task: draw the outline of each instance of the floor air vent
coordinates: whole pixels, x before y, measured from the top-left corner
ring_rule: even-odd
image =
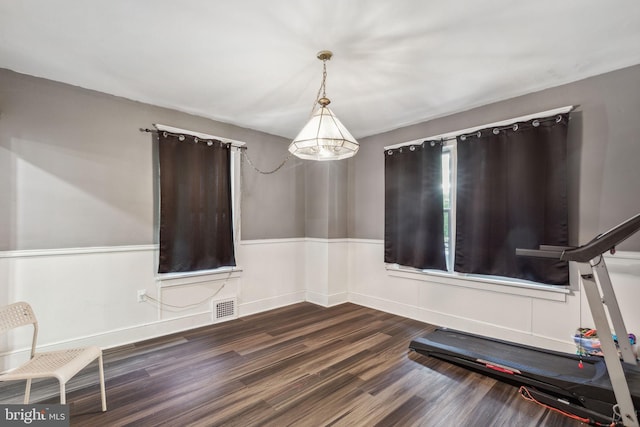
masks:
[[[236,298],[228,298],[230,299],[216,300],[212,301],[212,307],[213,321],[216,322],[220,321],[233,319],[237,318],[237,302]]]

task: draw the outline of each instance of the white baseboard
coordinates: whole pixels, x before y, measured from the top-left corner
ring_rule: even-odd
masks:
[[[44,345],[37,345],[37,351],[41,352],[72,348],[83,347],[95,345],[100,347],[104,350],[110,348],[143,341],[170,334],[213,324],[211,310],[199,313],[190,314],[181,317],[159,320],[148,323],[77,338]],[[30,347],[0,354],[0,372],[13,368],[29,359],[30,353]]]
[[[405,304],[380,298],[354,293],[349,293],[349,301],[356,304],[430,324],[493,337],[537,347],[568,353],[575,353],[575,345],[568,339],[564,341],[549,337],[533,334],[528,331],[522,331],[508,328],[503,326],[475,320]]]
[[[343,292],[335,294],[329,295],[319,293],[311,291],[306,291],[306,301],[319,305],[326,307],[330,307],[332,306],[341,304],[349,301],[347,292]]]
[[[299,291],[283,295],[252,301],[248,303],[239,303],[239,317],[242,317],[270,310],[305,301],[305,291]]]

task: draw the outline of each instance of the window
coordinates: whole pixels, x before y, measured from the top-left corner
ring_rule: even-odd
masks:
[[[534,118],[529,117],[507,123],[495,124],[461,133],[445,137],[386,147],[385,174],[385,262],[421,269],[439,269],[458,273],[510,278],[548,284],[568,285],[568,265],[558,260],[546,260],[518,257],[515,248],[536,248],[540,245],[568,246],[566,139],[569,107],[564,111],[545,112]],[[410,158],[423,151],[426,158],[438,156],[440,164],[436,166],[430,159],[419,164]],[[422,171],[427,165],[438,172],[438,176]],[[443,252],[445,265],[438,262],[437,251]],[[430,226],[441,223],[441,230],[438,234]],[[439,218],[434,216],[434,208],[439,209]],[[428,145],[441,149],[425,150]],[[395,229],[405,232],[401,236]]]
[[[454,147],[450,146],[444,146],[442,156],[442,182],[443,204],[444,228],[444,243],[447,271],[453,271],[453,253],[454,255],[453,243],[455,240],[453,226],[454,222],[453,218],[454,204],[454,187],[453,178],[454,168],[453,164],[454,152]]]
[[[223,142],[210,136],[159,125],[155,125],[158,129],[159,153],[159,188],[160,192],[158,273],[181,273],[204,272],[222,268],[235,267],[235,238],[238,223],[235,218],[237,195],[235,190],[237,153],[229,142]]]

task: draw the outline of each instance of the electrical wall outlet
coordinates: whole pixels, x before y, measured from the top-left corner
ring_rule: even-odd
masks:
[[[140,303],[145,301],[146,299],[146,290],[144,289],[142,289],[137,291],[137,302]]]

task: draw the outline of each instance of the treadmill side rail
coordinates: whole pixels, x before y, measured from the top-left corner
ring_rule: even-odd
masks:
[[[628,342],[626,333],[615,295],[607,274],[605,279],[599,276],[598,264],[602,263],[606,274],[606,267],[603,259],[596,264],[590,264],[594,274],[585,274],[581,275],[583,286],[595,324],[597,330],[605,332],[598,335],[604,356],[606,366],[625,427],[640,427],[625,374],[612,337],[609,332],[611,328],[604,307],[604,303],[610,304],[609,311],[612,318],[618,318],[622,325],[623,331],[616,331],[624,334],[620,340]],[[600,297],[596,276],[604,287],[610,287],[604,294],[608,295],[609,301],[603,301]]]

